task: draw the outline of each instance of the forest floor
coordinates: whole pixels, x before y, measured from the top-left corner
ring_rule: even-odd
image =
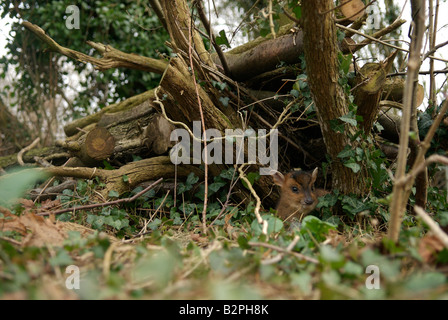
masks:
[[[191,300],[246,299],[448,299],[448,251],[416,216],[405,215],[399,243],[390,243],[386,238],[387,217],[387,205],[376,206],[376,211],[345,203],[346,217],[337,217],[326,214],[325,198],[321,209],[304,218],[300,226],[292,227],[278,219],[272,212],[263,211],[263,219],[268,221],[267,234],[263,234],[254,214],[253,202],[245,207],[225,202],[227,191],[224,184],[216,188],[216,194],[210,198],[207,210],[207,234],[202,233],[202,204],[200,200],[200,188],[193,188],[194,179],[180,184],[176,207],[171,192],[157,193],[151,190],[132,202],[106,206],[94,209],[80,209],[56,215],[50,215],[61,208],[71,208],[91,203],[101,183],[79,180],[74,190],[66,190],[54,199],[36,202],[25,198],[0,210],[0,299],[186,299]],[[436,216],[442,226],[448,222],[448,213],[441,209]],[[442,194],[438,199],[441,207],[447,205]],[[362,211],[353,214],[354,206]]]

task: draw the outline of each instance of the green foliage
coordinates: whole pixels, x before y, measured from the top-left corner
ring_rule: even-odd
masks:
[[[177,191],[179,195],[187,191],[191,190],[191,189],[195,183],[197,183],[199,179],[199,177],[195,176],[193,172],[191,172],[188,176],[185,183],[181,182],[179,183]]]
[[[260,177],[259,173],[257,172],[249,172],[246,176],[246,177],[249,181],[251,185],[253,185],[255,181],[259,179]],[[242,183],[248,190],[249,188],[249,187],[245,181],[243,180],[242,179]]]
[[[97,231],[88,236],[72,230],[61,247],[49,248],[26,247],[19,249],[4,240],[12,234],[0,232],[0,269],[3,276],[0,286],[0,296],[21,291],[28,299],[43,299],[46,293],[42,280],[52,275],[55,268],[63,273],[66,267],[74,264],[82,270],[81,289],[68,293],[77,298],[90,299],[124,298],[129,299],[156,298],[161,299],[184,298],[226,299],[249,298],[310,298],[318,296],[323,299],[369,299],[443,297],[442,289],[447,283],[447,276],[433,268],[422,273],[419,243],[426,226],[409,221],[410,227],[403,233],[399,243],[393,244],[383,241],[385,251],[380,252],[368,242],[375,234],[371,227],[355,227],[330,215],[331,208],[340,203],[344,211],[354,220],[367,212],[378,213],[379,203],[339,194],[336,190],[320,199],[319,210],[323,212],[322,219],[308,214],[294,229],[272,214],[262,213],[262,219],[268,223],[267,234],[263,234],[262,227],[255,218],[253,202],[244,208],[229,204],[224,206],[230,183],[236,177],[233,167],[219,174],[210,185],[213,195],[209,198],[207,218],[210,234],[200,234],[203,204],[196,197],[199,179],[191,173],[183,183],[175,207],[173,197],[164,193],[148,192],[133,203],[125,204],[120,207],[106,207],[88,212],[78,211],[70,218]],[[67,191],[59,198],[63,205],[87,204],[100,183],[92,181],[79,181],[75,190]],[[366,289],[366,268],[371,265],[378,266],[380,274],[380,289]],[[121,238],[130,239],[127,243],[114,242],[101,235],[100,231]],[[446,198],[434,195],[431,202],[438,207],[446,206]],[[448,262],[447,250],[438,253],[436,261],[443,264]],[[442,210],[436,217],[443,226],[448,222],[448,214]],[[278,288],[271,296],[265,288]],[[142,189],[138,188],[130,193],[131,196]],[[80,261],[90,260],[85,267]],[[343,236],[345,241],[335,241]]]
[[[108,226],[112,227],[118,231],[129,226],[128,213],[127,215],[126,211],[115,208],[105,207],[107,208],[103,208],[99,214],[88,214],[86,222],[91,225],[95,229],[101,230],[104,226]]]
[[[138,282],[153,281],[156,287],[161,288],[166,287],[167,284],[172,280],[175,270],[178,266],[180,262],[179,257],[175,255],[168,251],[163,251],[153,254],[148,254],[140,258],[137,262],[135,266],[132,271],[134,281]]]
[[[228,48],[230,48],[229,40],[228,40],[224,30],[221,30],[218,36],[216,36],[216,44],[219,45],[224,45]]]
[[[25,20],[37,25],[61,45],[86,54],[93,54],[92,48],[86,44],[87,40],[107,44],[122,51],[157,58],[158,53],[168,53],[164,42],[168,39],[168,35],[159,25],[158,17],[152,12],[148,12],[143,4],[130,1],[81,1],[76,3],[80,10],[80,29],[68,29],[65,24],[67,16],[66,7],[75,3],[67,0],[61,1],[35,0],[20,6],[20,13],[14,9],[13,0],[1,1],[0,8],[3,17],[7,16],[12,19],[10,38],[6,47],[8,54],[0,59],[0,69],[3,78],[10,68],[14,68],[17,74],[8,94],[18,97],[18,107],[24,111],[36,110],[42,100],[65,91],[69,75],[73,76],[73,72],[68,72],[70,66],[74,67],[76,73],[83,74],[77,96],[64,113],[67,118],[77,118],[91,113],[92,101],[96,101],[99,108],[104,106],[145,91],[159,83],[160,75],[127,69],[112,70],[99,73],[83,63],[65,58],[45,51],[45,45],[35,36],[31,34],[19,23]]]
[[[352,54],[344,55],[340,52],[338,54],[338,58],[340,65],[339,67],[342,72],[346,75],[348,74],[350,66],[352,62],[353,56]]]
[[[12,204],[16,200],[24,195],[25,191],[34,185],[37,181],[42,179],[47,176],[40,171],[32,169],[26,169],[24,170],[16,170],[5,176],[0,178],[0,206],[4,206]]]
[[[423,140],[434,121],[433,117],[435,110],[437,115],[441,108],[444,101],[443,101],[436,107],[428,107],[422,112],[418,113],[418,128],[421,140]],[[432,154],[444,154],[446,149],[444,146],[445,142],[448,138],[448,134],[445,126],[442,125],[437,128],[434,136],[431,141],[431,145],[427,153],[428,156]]]
[[[330,230],[336,230],[336,226],[328,222],[322,221],[316,217],[310,215],[303,218],[302,225],[300,231],[303,235],[309,235],[315,238],[318,242],[324,241]],[[313,245],[312,241],[308,244]]]
[[[271,215],[264,215],[263,214],[262,219],[268,222],[267,234],[270,235],[280,232],[283,228],[283,221],[278,218]],[[262,233],[262,226],[255,218],[252,222],[251,227],[252,231],[255,236],[260,236]]]
[[[374,146],[374,141],[358,131],[350,137],[356,147],[346,147],[339,155],[339,160],[358,174],[366,170],[370,193],[364,198],[341,194],[336,190],[320,199],[318,210],[321,216],[308,215],[297,225],[287,223],[262,209],[262,219],[267,222],[267,235],[255,217],[253,200],[243,207],[229,199],[230,188],[237,175],[232,167],[210,178],[206,216],[209,234],[201,234],[204,193],[204,183],[191,172],[183,182],[178,182],[176,191],[149,191],[133,202],[89,210],[78,210],[58,216],[58,220],[77,222],[94,230],[89,236],[72,230],[61,247],[17,247],[13,233],[0,231],[0,297],[19,293],[30,299],[48,299],[46,288],[49,278],[59,285],[64,295],[85,299],[177,299],[271,299],[303,299],[308,298],[337,299],[363,299],[446,298],[447,276],[436,268],[448,264],[447,249],[434,253],[434,264],[424,262],[419,249],[426,227],[416,219],[406,216],[404,229],[398,244],[380,240],[385,236],[370,222],[380,216],[386,222],[388,198],[384,198],[391,186],[384,157]],[[40,25],[60,43],[87,52],[81,38],[107,42],[124,51],[149,55],[157,41],[145,37],[157,37],[157,32],[143,32],[137,25],[150,26],[154,16],[145,13],[134,3],[106,3],[121,10],[105,10],[106,2],[96,1],[93,8],[90,3],[81,2],[83,17],[91,12],[92,20],[87,32],[67,37],[67,31],[57,28],[57,14],[68,2],[47,1],[41,6],[31,3],[24,12],[40,15],[31,21]],[[145,90],[153,78],[132,79],[132,75],[117,72],[96,78],[95,74],[87,76],[86,84],[94,77],[101,104],[109,100],[119,99],[132,91]],[[94,180],[79,180],[75,189],[64,191],[58,198],[64,208],[92,203],[104,183]],[[0,194],[8,199],[20,197],[26,187],[42,177],[32,174],[8,181],[0,180]],[[429,195],[429,205],[442,228],[448,225],[446,192],[431,188]],[[82,271],[81,290],[66,291],[60,281],[65,267],[72,264],[79,265]],[[304,72],[298,75],[291,94],[309,106],[312,98]],[[356,114],[356,106],[350,105],[349,113],[333,121],[334,129],[343,133],[345,126],[356,127],[363,121]],[[366,268],[371,265],[379,266],[381,289],[366,288]],[[353,57],[340,55],[340,64],[343,84],[351,102],[348,66]],[[278,12],[287,3],[297,18],[302,16],[297,1],[274,1],[274,9]],[[433,123],[429,112],[420,115],[419,124],[423,133]],[[144,48],[132,48],[135,43],[131,33],[147,44]],[[90,100],[88,94],[86,100],[77,102],[77,113],[85,113],[84,103]],[[439,138],[431,148],[436,153],[443,140],[443,132],[439,132]],[[269,28],[266,19],[258,21],[261,32],[266,32]],[[226,83],[216,82],[213,86],[221,91],[228,89]],[[107,91],[103,85],[113,81],[116,92]],[[255,185],[259,177],[256,172],[246,176]],[[256,2],[243,0],[237,5],[250,7]],[[334,215],[334,207],[339,207],[345,216],[339,217]],[[103,232],[127,242],[112,242]],[[38,58],[41,71],[49,56]],[[108,196],[117,200],[120,195],[112,190]],[[141,191],[140,187],[123,196],[131,196]],[[123,182],[129,183],[128,176],[122,176]],[[77,71],[82,71],[83,65],[76,65]],[[280,18],[275,16],[277,29]],[[259,5],[266,5],[266,1],[259,1]],[[220,100],[226,106],[228,101]]]

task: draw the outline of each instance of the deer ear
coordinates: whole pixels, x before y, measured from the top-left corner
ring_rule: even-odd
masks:
[[[313,170],[312,174],[311,183],[310,182],[311,186],[316,180],[318,172],[318,167],[317,167]]]
[[[285,179],[283,174],[277,171],[273,172],[271,172],[271,177],[272,175],[275,184],[281,187],[282,187]]]

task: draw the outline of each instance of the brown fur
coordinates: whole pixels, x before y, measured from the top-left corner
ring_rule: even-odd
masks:
[[[281,187],[281,195],[277,207],[277,212],[280,217],[285,220],[289,220],[293,218],[297,218],[300,220],[314,209],[317,205],[318,201],[318,197],[327,194],[328,192],[322,189],[315,190],[314,186],[317,176],[317,167],[312,173],[304,171],[292,171],[284,175],[279,172],[276,172],[272,175],[275,183]]]

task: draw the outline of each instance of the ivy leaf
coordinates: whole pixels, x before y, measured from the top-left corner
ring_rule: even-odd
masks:
[[[254,181],[259,179],[260,177],[260,176],[259,172],[251,172],[247,174],[247,178],[249,181],[252,186],[254,182]],[[241,180],[242,183],[248,190],[249,188],[247,184],[244,180]]]
[[[229,103],[230,99],[229,97],[220,97],[219,100],[223,105],[225,107],[227,107]]]
[[[305,74],[301,74],[297,76],[297,79],[296,84],[298,84],[298,88],[301,90],[308,88],[307,75]]]
[[[195,175],[192,171],[187,177],[186,184],[190,186],[192,186],[194,184],[198,182],[199,178],[200,177],[196,176]]]
[[[293,9],[293,14],[294,12],[295,16],[297,19],[301,19],[302,15],[302,10],[301,6],[296,5]]]
[[[349,71],[349,69],[352,62],[352,54],[344,55],[341,53],[340,52],[338,56],[340,64],[340,68],[346,75]]]
[[[330,230],[336,230],[336,226],[328,222],[323,221],[316,217],[309,215],[311,216],[307,216],[302,220],[302,224],[301,233],[305,235],[308,231],[307,230],[311,231],[314,235],[317,240],[320,241],[325,239],[326,235],[329,231]]]
[[[350,158],[355,156],[355,154],[353,150],[348,146],[338,154],[337,157],[342,159],[346,158]]]
[[[333,269],[337,269],[342,267],[345,263],[345,259],[343,255],[340,253],[334,248],[328,245],[324,245],[320,247],[320,260],[325,264],[326,264],[330,265]]]
[[[187,177],[185,183],[179,183],[177,191],[178,194],[181,194],[192,189],[193,185],[198,182],[199,178],[200,177],[195,176],[195,175],[192,171]]]
[[[226,185],[226,182],[222,182],[218,181],[213,183],[208,186],[209,190],[210,191],[210,190],[214,193],[215,193],[222,187]],[[210,192],[208,193],[211,194]]]
[[[298,98],[300,93],[299,92],[298,90],[292,89],[290,92],[290,94],[296,98]]]
[[[149,229],[154,230],[156,230],[162,222],[163,221],[158,218],[156,218],[148,224]]]
[[[224,30],[221,30],[219,33],[219,34],[220,35],[215,38],[217,46],[218,45],[224,45],[228,48],[230,48],[231,47],[228,40]]]
[[[358,173],[360,171],[361,167],[358,163],[354,162],[350,162],[348,163],[344,163],[344,166],[349,167],[347,168],[353,169],[351,170],[355,173]]]
[[[368,206],[363,202],[355,197],[345,196],[342,200],[342,205],[344,210],[345,210],[353,216],[354,216],[358,213],[363,211],[368,210]]]
[[[232,168],[226,169],[228,170],[223,170],[220,175],[220,177],[228,180],[231,180],[234,176],[235,169],[231,167]]]
[[[280,219],[272,215],[263,215],[262,218],[263,220],[267,221],[268,225],[267,232],[268,235],[279,232],[283,227],[283,221]],[[262,225],[256,220],[258,219],[254,219],[251,224],[251,228],[255,235],[259,235],[262,234]]]
[[[340,119],[340,120],[351,125],[355,127],[357,126],[357,122],[356,119],[355,119],[349,114],[345,115],[342,116],[338,118]]]
[[[118,192],[114,190],[111,190],[108,195],[110,198],[118,198],[119,196]]]
[[[50,265],[54,267],[59,266],[65,266],[70,265],[74,263],[72,259],[65,250],[61,250],[53,257],[52,257],[49,259]]]

